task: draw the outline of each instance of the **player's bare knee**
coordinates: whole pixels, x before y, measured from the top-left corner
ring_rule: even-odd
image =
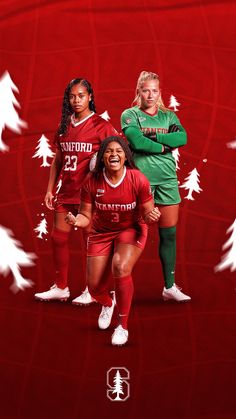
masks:
[[[131,271],[130,267],[128,263],[124,261],[121,261],[117,263],[113,263],[113,275],[116,277],[123,277],[129,275],[130,275]]]

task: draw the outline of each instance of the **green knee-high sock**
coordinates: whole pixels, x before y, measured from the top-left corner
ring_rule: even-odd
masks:
[[[173,283],[175,282],[174,279],[176,256],[176,227],[159,228],[159,255],[161,260],[163,273],[164,277],[165,287],[168,288],[172,287]]]

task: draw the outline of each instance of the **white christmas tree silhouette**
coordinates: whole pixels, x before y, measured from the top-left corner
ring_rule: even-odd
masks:
[[[110,117],[107,111],[105,111],[101,114],[100,115],[101,117],[107,121],[111,120],[110,119]]]
[[[42,135],[38,141],[38,146],[36,147],[36,151],[37,150],[33,156],[33,158],[39,157],[37,158],[43,158],[43,162],[40,167],[47,167],[51,165],[47,162],[47,157],[53,158],[52,157],[56,154],[51,151],[51,147],[50,147],[48,138],[43,135]]]
[[[17,86],[13,82],[9,74],[6,70],[0,79],[0,151],[4,152],[9,150],[9,147],[3,142],[2,137],[2,131],[6,127],[15,132],[19,134],[22,128],[27,128],[27,124],[25,121],[21,120],[15,107],[20,108],[20,104],[15,97],[14,92],[19,93]]]
[[[235,140],[231,142],[229,142],[227,143],[227,147],[233,149],[235,149],[236,147],[236,140]]]
[[[62,179],[59,179],[59,180],[56,186],[56,193],[57,195],[62,185]]]
[[[47,222],[45,218],[43,218],[36,228],[33,230],[38,233],[37,237],[41,239],[43,239],[42,234],[48,234],[47,227]]]
[[[174,148],[176,149],[173,149],[172,154],[175,159],[176,166],[176,170],[179,170],[180,169],[179,164],[179,158],[180,154],[178,148]]]
[[[217,265],[215,267],[215,271],[221,271],[225,269],[230,268],[231,271],[234,271],[236,268],[236,219],[235,219],[232,225],[227,229],[226,234],[232,233],[231,234],[229,238],[222,247],[222,251],[228,249],[227,253],[223,254],[221,262]]]
[[[170,96],[169,107],[173,108],[173,109],[175,112],[178,111],[178,107],[180,106],[180,103],[179,103],[174,95],[172,95]]]
[[[116,374],[113,381],[114,381],[114,387],[112,393],[112,394],[116,393],[117,394],[115,399],[113,400],[123,400],[120,398],[120,394],[124,394],[122,387],[122,378],[121,378],[119,370],[117,370]]]
[[[98,153],[97,152],[93,154],[90,160],[89,166],[89,170],[92,172],[95,168],[97,160],[97,155]]]
[[[14,277],[14,281],[10,288],[14,292],[16,292],[32,286],[33,282],[31,280],[23,278],[20,272],[20,266],[30,266],[34,265],[33,258],[34,260],[36,256],[32,253],[25,253],[23,249],[21,249],[22,245],[19,241],[15,239],[12,231],[0,225],[0,273],[5,276],[11,271]]]
[[[195,192],[200,193],[202,190],[199,185],[199,174],[196,168],[194,168],[190,173],[189,171],[189,175],[185,180],[185,182],[179,187],[184,189],[189,190],[188,195],[184,197],[189,200],[194,200],[193,196],[192,198],[192,193]]]

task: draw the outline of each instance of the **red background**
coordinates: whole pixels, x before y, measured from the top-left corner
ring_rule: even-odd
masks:
[[[35,267],[22,269],[22,275],[34,281],[35,287],[14,295],[9,289],[13,276],[0,277],[0,321],[1,333],[0,356],[0,417],[4,419],[81,419],[104,418],[155,419],[232,419],[236,417],[235,391],[235,284],[235,273],[228,269],[215,274],[214,267],[221,260],[222,246],[228,237],[225,232],[235,219],[235,201],[236,150],[227,148],[226,143],[235,140],[236,91],[235,87],[235,1],[122,0],[118,1],[1,0],[0,25],[0,77],[6,69],[19,89],[20,115],[29,125],[19,136],[6,129],[2,136],[11,149],[8,153],[0,153],[1,175],[1,225],[11,229],[26,251],[36,253],[38,257]],[[34,230],[44,212],[51,230],[52,216],[42,204],[50,169],[40,167],[41,159],[32,159],[38,140],[43,133],[51,140],[60,117],[61,101],[65,86],[72,78],[84,76],[93,84],[98,113],[108,110],[114,127],[120,129],[119,120],[122,110],[130,106],[139,72],[144,69],[160,74],[164,100],[167,105],[173,93],[181,104],[178,114],[188,133],[188,145],[181,150],[179,178],[181,184],[195,166],[200,174],[201,194],[194,193],[194,202],[183,199],[187,192],[181,188],[182,201],[178,235],[177,283],[192,296],[192,302],[184,305],[164,304],[161,299],[162,281],[160,265],[156,255],[156,229],[151,228],[148,244],[135,270],[135,295],[130,324],[130,341],[126,348],[112,348],[110,344],[111,331],[99,332],[96,325],[99,307],[75,308],[69,303],[42,304],[34,301],[33,294],[50,286],[53,282],[50,240],[37,239]],[[130,398],[122,403],[108,401],[106,394],[106,370],[122,365],[130,370]],[[77,296],[84,285],[84,255],[80,233],[74,232],[71,242],[70,286],[72,297]]]

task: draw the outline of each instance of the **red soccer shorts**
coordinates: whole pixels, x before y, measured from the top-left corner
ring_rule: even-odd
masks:
[[[66,213],[71,212],[75,217],[78,213],[80,208],[80,204],[61,204],[56,202],[54,205],[54,211],[58,213]],[[91,228],[91,223],[90,225],[83,229],[83,236],[84,244],[86,245],[89,233]]]
[[[88,238],[87,245],[87,256],[103,256],[108,255],[113,253],[116,248],[117,244],[128,244],[136,246],[144,250],[147,238],[148,229],[147,225],[143,223],[135,227],[128,228],[124,230],[112,232],[98,233],[90,233]]]
[[[54,207],[55,212],[62,213],[66,213],[70,212],[74,215],[77,215],[79,211],[80,205],[81,204],[60,204],[59,202],[55,202]]]

